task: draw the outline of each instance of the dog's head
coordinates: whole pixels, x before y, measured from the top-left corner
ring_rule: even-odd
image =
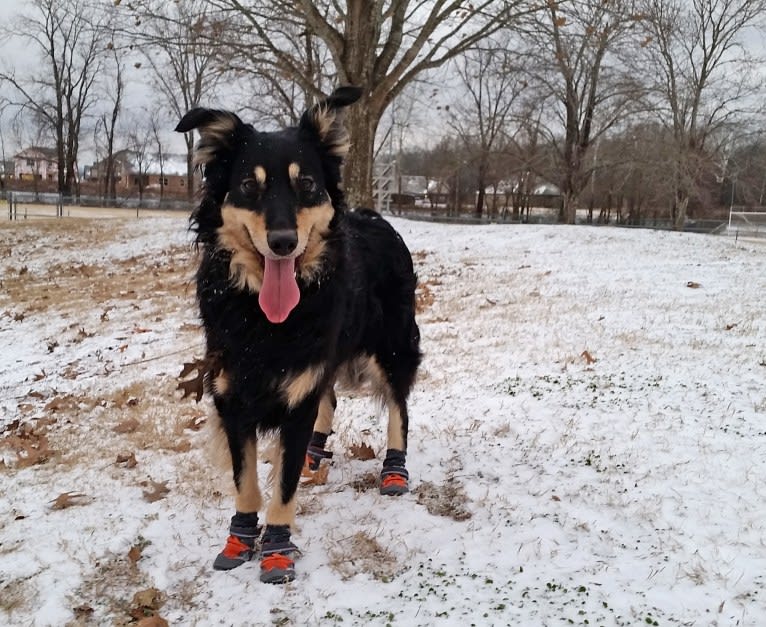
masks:
[[[362,90],[349,86],[338,88],[329,98],[305,111],[298,126],[275,132],[259,132],[231,112],[198,108],[186,113],[176,128],[180,133],[198,129],[200,138],[195,148],[195,164],[204,170],[204,183],[201,202],[191,217],[201,243],[226,249],[231,253],[230,272],[240,288],[258,292],[261,307],[271,322],[283,322],[301,298],[295,275],[310,283],[320,269],[324,239],[337,213],[346,207],[341,186],[341,166],[349,148],[349,137],[342,120],[342,109],[358,100]]]

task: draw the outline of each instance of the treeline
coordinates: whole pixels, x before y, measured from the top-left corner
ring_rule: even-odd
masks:
[[[576,209],[624,212],[633,221],[649,213],[664,215],[680,228],[688,217],[731,204],[764,204],[764,75],[761,62],[766,0],[477,0],[471,3],[413,0],[205,0],[135,0],[105,4],[79,0],[33,0],[25,4],[24,14],[4,27],[5,39],[25,46],[25,58],[0,71],[2,134],[16,133],[18,143],[56,145],[59,191],[77,194],[80,147],[86,143],[107,165],[103,194],[114,195],[113,154],[122,148],[163,150],[164,132],[189,108],[220,102],[265,125],[293,123],[305,106],[341,83],[363,86],[363,100],[347,114],[353,142],[346,171],[347,188],[354,203],[372,204],[375,155],[394,154],[408,173],[439,177],[469,199],[478,214],[497,208],[484,197],[500,184],[520,197],[538,181],[555,184],[560,191],[560,220],[574,223]],[[188,193],[193,194],[192,136],[186,137]],[[420,120],[427,121],[428,141],[416,130]],[[413,137],[429,146],[413,150]]]

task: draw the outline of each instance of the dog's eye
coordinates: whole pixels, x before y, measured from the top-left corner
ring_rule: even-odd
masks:
[[[316,187],[314,180],[310,177],[301,177],[298,182],[298,187],[301,192],[309,193],[315,191]]]
[[[258,182],[254,179],[244,179],[240,186],[242,191],[246,194],[253,194],[259,191],[259,186]]]

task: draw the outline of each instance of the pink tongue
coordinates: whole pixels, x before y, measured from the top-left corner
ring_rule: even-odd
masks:
[[[300,300],[300,292],[295,277],[295,259],[275,259],[265,258],[264,275],[259,297],[259,303],[268,320],[273,323],[282,323]]]

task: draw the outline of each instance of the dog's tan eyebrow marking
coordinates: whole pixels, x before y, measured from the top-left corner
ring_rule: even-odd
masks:
[[[295,162],[291,162],[288,167],[288,173],[291,181],[296,182],[300,174],[300,168],[299,164]]]
[[[264,185],[266,181],[267,176],[266,171],[263,166],[257,165],[254,169],[254,175],[256,180],[260,185]]]

